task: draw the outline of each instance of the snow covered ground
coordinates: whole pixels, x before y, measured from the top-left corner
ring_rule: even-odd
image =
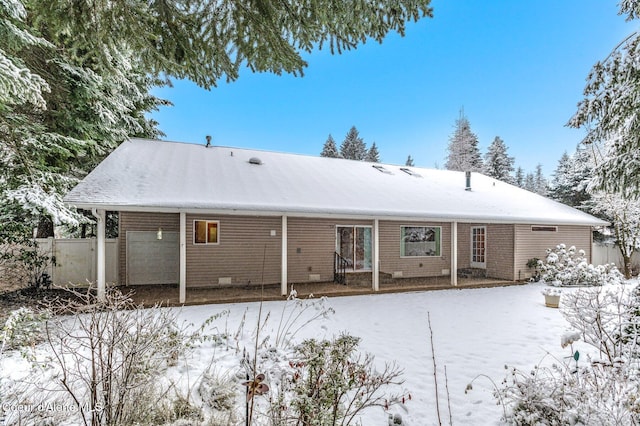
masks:
[[[513,366],[526,371],[543,360],[548,362],[571,355],[568,349],[562,349],[560,343],[562,335],[568,330],[568,325],[562,316],[560,310],[546,307],[541,291],[545,287],[539,283],[497,288],[453,290],[330,298],[327,303],[336,311],[328,319],[310,324],[297,335],[297,339],[331,337],[347,332],[362,339],[360,349],[374,354],[379,363],[396,361],[404,370],[405,387],[413,398],[403,406],[392,407],[391,413],[401,413],[405,424],[416,426],[438,424],[435,396],[433,367],[428,320],[430,314],[438,374],[441,413],[443,424],[449,424],[444,372],[446,366],[452,418],[455,425],[480,425],[498,424],[502,410],[492,395],[493,385],[487,378],[478,378],[473,384],[473,390],[465,395],[465,387],[479,374],[488,375],[499,385],[506,374],[505,365]],[[215,312],[230,309],[229,330],[235,330],[233,323],[247,310],[247,324],[255,324],[259,303],[199,306],[183,308],[182,315],[196,324]],[[277,328],[283,302],[265,302],[262,313],[271,312],[270,325]],[[363,421],[364,425],[385,425],[388,413],[376,409],[369,411]],[[583,353],[589,351],[578,343],[575,347]]]
[[[545,287],[539,283],[518,286],[479,289],[449,290],[377,295],[338,297],[327,299],[324,303],[336,313],[310,324],[295,334],[295,343],[307,338],[330,338],[345,332],[361,338],[360,351],[372,353],[380,365],[396,361],[404,370],[404,389],[412,395],[404,405],[391,407],[390,413],[401,413],[405,425],[416,426],[438,424],[428,319],[430,315],[437,367],[442,424],[450,424],[445,387],[448,387],[453,425],[484,425],[499,424],[502,408],[492,396],[493,384],[487,377],[479,377],[473,383],[473,390],[465,394],[465,387],[479,375],[486,375],[499,385],[507,373],[505,364],[526,371],[542,361],[548,363],[571,355],[570,350],[561,348],[560,341],[568,326],[559,309],[545,307],[541,290]],[[197,326],[216,313],[228,311],[211,325],[237,336],[234,348],[213,347],[209,341],[192,351],[185,362],[179,365],[170,373],[173,379],[181,381],[183,386],[191,386],[214,359],[214,371],[233,377],[240,369],[238,352],[245,348],[251,352],[260,303],[238,304],[193,306],[180,309],[180,317]],[[270,333],[273,344],[285,302],[264,302],[262,309],[262,319],[269,317],[260,335],[260,341]],[[21,361],[18,353],[5,353],[0,361],[0,379],[19,378],[21,369],[27,367],[26,361]],[[387,425],[388,412],[374,407],[361,418],[364,425]],[[258,370],[269,374],[269,368],[276,368],[272,359],[260,358]],[[589,352],[579,343],[574,347],[582,353]],[[315,314],[307,311],[306,316]]]

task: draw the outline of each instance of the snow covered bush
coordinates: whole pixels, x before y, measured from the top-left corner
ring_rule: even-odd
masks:
[[[91,292],[84,294],[73,292],[77,299],[50,306],[51,311],[73,315],[56,315],[44,322],[46,349],[41,348],[38,359],[34,360],[32,374],[20,380],[16,387],[10,390],[11,400],[6,399],[7,404],[18,406],[33,404],[34,398],[41,399],[40,404],[57,404],[67,407],[64,413],[69,424],[121,425],[126,424],[155,424],[159,421],[172,420],[185,413],[185,404],[178,399],[171,399],[161,379],[176,356],[188,348],[192,340],[201,337],[186,332],[185,328],[178,325],[176,310],[162,309],[158,306],[142,309],[119,291],[112,290],[107,293],[105,302],[98,301]],[[61,419],[56,418],[43,419],[44,415],[58,416],[55,411],[31,410],[27,412],[11,412],[5,422],[24,421],[30,416],[33,423],[57,424]],[[25,312],[20,318],[31,318]],[[22,420],[11,417],[20,416]]]
[[[624,278],[614,264],[601,265],[595,266],[588,263],[584,250],[577,250],[575,246],[567,248],[565,244],[560,244],[553,249],[547,249],[546,254],[546,261],[539,261],[539,266],[541,274],[541,280],[549,285],[558,286],[598,286],[606,284],[619,284]]]
[[[6,350],[11,350],[15,349],[26,350],[27,347],[31,347],[42,340],[42,324],[48,317],[47,312],[37,313],[28,308],[23,307],[11,312],[2,329],[0,351],[0,356]]]
[[[294,356],[289,362],[289,369],[280,380],[279,388],[274,389],[271,399],[270,419],[275,420],[271,424],[286,425],[330,426],[355,424],[358,415],[364,409],[377,406],[387,408],[402,401],[403,395],[398,394],[388,395],[385,390],[393,385],[402,385],[402,371],[396,364],[386,364],[381,372],[377,370],[372,355],[358,353],[359,338],[344,334],[330,341],[309,339],[296,347]]]
[[[513,425],[621,425],[640,424],[640,360],[637,356],[637,339],[621,339],[631,319],[637,303],[623,287],[606,288],[600,287],[580,290],[565,294],[561,312],[574,330],[561,336],[561,346],[570,348],[570,355],[551,364],[541,363],[528,373],[512,368],[496,393],[504,408],[504,420]],[[572,347],[578,338],[589,346],[589,352],[585,357]]]
[[[39,250],[37,242],[31,237],[32,229],[28,224],[8,219],[3,209],[0,207],[0,291],[12,290],[30,285],[37,287],[48,266],[55,260]]]

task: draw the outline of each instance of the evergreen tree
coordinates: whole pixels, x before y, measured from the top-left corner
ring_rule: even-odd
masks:
[[[38,223],[38,237],[53,236],[53,226],[60,223],[77,224],[87,219],[63,204],[61,197],[107,154],[129,136],[159,136],[155,122],[146,118],[144,114],[166,103],[150,95],[151,88],[163,83],[140,68],[136,55],[123,43],[119,51],[111,51],[110,64],[106,66],[88,49],[82,37],[74,38],[64,37],[68,28],[64,23],[47,21],[39,8],[27,9],[16,8],[20,13],[11,15],[3,2],[0,6],[0,33],[12,28],[20,33],[21,40],[0,38],[0,52],[5,52],[7,61],[24,67],[25,95],[6,100],[4,88],[0,92],[0,139],[3,143],[0,155],[0,205],[11,205],[13,220]],[[29,33],[40,34],[41,38],[29,37]],[[15,0],[9,4],[21,5]]]
[[[405,163],[406,166],[414,166],[414,161],[410,154],[409,154]]]
[[[367,152],[366,156],[365,161],[369,162],[378,163],[380,162],[380,158],[378,150],[375,142],[374,142]]]
[[[146,118],[146,113],[168,103],[151,95],[151,89],[167,83],[161,76],[189,79],[206,88],[216,85],[220,79],[235,80],[242,65],[255,71],[301,74],[306,65],[302,53],[328,46],[332,53],[354,48],[370,37],[380,42],[392,29],[404,35],[406,22],[433,15],[428,0],[373,1],[364,0],[356,10],[349,5],[326,0],[301,0],[293,9],[286,3],[265,1],[244,3],[202,0],[175,2],[158,1],[92,2],[57,0],[0,0],[0,211],[0,215],[18,220],[33,220],[47,226],[49,236],[54,223],[76,224],[87,219],[62,204],[62,195],[127,137],[157,137],[161,135],[154,121]]]
[[[587,185],[593,174],[594,161],[589,152],[584,146],[579,146],[575,153],[570,156],[565,152],[560,159],[549,186],[549,197],[555,200],[574,207],[582,208],[591,197],[587,190]]]
[[[587,131],[583,144],[605,143],[604,156],[595,169],[594,178],[592,184],[608,191],[619,191],[635,195],[640,193],[640,111],[640,99],[637,94],[640,83],[640,32],[636,31],[616,46],[603,61],[597,61],[587,77],[587,83],[583,93],[585,98],[578,104],[577,111],[567,125],[577,128],[584,127]],[[625,0],[620,3],[620,15],[627,15],[628,20],[637,19],[640,15],[640,0]]]
[[[331,134],[330,133],[323,147],[323,149],[320,155],[322,157],[337,158],[341,157],[336,144]]]
[[[482,160],[480,152],[478,148],[478,140],[476,135],[471,131],[470,124],[463,112],[461,110],[459,118],[456,121],[454,134],[450,138],[448,148],[448,154],[445,166],[446,170],[482,172]]]
[[[536,167],[534,179],[534,192],[535,192],[541,195],[546,196],[548,191],[547,187],[548,187],[547,181],[543,174],[542,169],[542,165],[538,164]]]
[[[515,178],[515,185],[521,188],[525,188],[525,176],[524,171],[521,166],[516,169]]]
[[[361,137],[360,139],[359,132],[354,125],[349,131],[341,145],[340,149],[340,153],[343,158],[348,159],[361,161],[365,159],[367,155],[366,145]]]
[[[536,187],[534,174],[530,172],[526,174],[524,181],[523,188],[527,190],[532,192],[536,192]]]
[[[489,148],[485,156],[484,167],[484,173],[489,176],[507,183],[513,183],[514,181],[512,174],[514,170],[514,158],[507,154],[507,147],[504,142],[500,137],[496,136]]]

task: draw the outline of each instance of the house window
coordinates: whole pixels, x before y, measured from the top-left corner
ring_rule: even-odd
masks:
[[[194,244],[219,244],[219,221],[194,220],[194,224],[193,228],[194,232]]]
[[[414,257],[437,256],[441,256],[441,227],[409,226],[401,226],[401,257]]]
[[[557,226],[531,226],[531,231],[534,232],[557,232]]]

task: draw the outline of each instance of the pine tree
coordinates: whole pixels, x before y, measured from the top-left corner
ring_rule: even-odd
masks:
[[[524,171],[521,166],[516,169],[515,178],[515,185],[521,188],[525,188],[525,176]]]
[[[237,80],[241,67],[247,67],[255,72],[290,73],[301,76],[307,64],[302,55],[318,48],[328,48],[332,54],[353,49],[366,40],[373,39],[381,43],[388,33],[393,30],[404,36],[406,22],[433,16],[429,0],[362,0],[355,8],[349,3],[330,0],[297,0],[294,7],[287,2],[271,1],[238,2],[229,0],[147,1],[109,1],[95,2],[60,0],[31,0],[48,22],[63,23],[68,27],[67,33],[82,40],[89,52],[100,52],[100,61],[108,65],[112,51],[118,51],[124,39],[152,75],[164,74],[181,79],[188,79],[205,88],[215,87],[220,79]]]
[[[507,147],[504,142],[500,137],[496,136],[489,148],[485,156],[484,167],[484,173],[489,176],[507,183],[513,183],[514,181],[512,174],[514,170],[514,158],[507,154]]]
[[[336,144],[331,134],[330,133],[323,147],[323,149],[320,155],[322,157],[337,158],[341,157]]]
[[[548,191],[547,187],[548,187],[547,181],[543,174],[542,169],[542,165],[538,164],[536,167],[534,179],[534,192],[535,192],[541,195],[546,196]]]
[[[379,151],[378,150],[375,142],[374,142],[367,152],[366,159],[364,160],[368,162],[379,163],[380,161]]]
[[[459,118],[456,121],[454,134],[450,138],[448,148],[448,154],[445,166],[446,170],[465,171],[469,171],[482,172],[482,160],[480,152],[478,148],[478,140],[476,135],[471,130],[470,123],[461,110]]]
[[[593,159],[587,149],[583,146],[579,146],[575,153],[570,156],[565,152],[560,159],[549,186],[548,196],[555,200],[574,207],[582,208],[591,197],[587,190],[588,183],[591,178],[593,173],[594,163]]]
[[[32,83],[23,90],[24,94],[8,101],[0,94],[0,138],[3,142],[0,154],[0,205],[10,205],[14,220],[38,223],[38,237],[53,236],[53,224],[76,224],[87,219],[62,203],[62,196],[108,153],[129,136],[158,137],[157,123],[144,117],[146,113],[166,103],[150,94],[150,89],[163,83],[141,68],[136,56],[124,43],[120,50],[111,52],[110,66],[105,66],[88,51],[82,37],[75,38],[63,37],[67,29],[65,24],[44,19],[39,8],[27,9],[16,8],[24,14],[2,15],[7,10],[0,5],[0,33],[12,28],[22,31],[21,41],[0,39],[0,52],[7,52],[9,60],[24,67],[26,79]],[[40,34],[48,40],[28,36],[29,32]],[[26,27],[27,16],[32,27]],[[13,5],[21,5],[14,0]]]
[[[579,102],[577,111],[567,125],[577,128],[583,127],[588,131],[583,141],[584,144],[605,143],[604,156],[595,169],[593,185],[609,191],[619,191],[636,196],[640,194],[640,118],[640,100],[637,95],[637,89],[640,85],[640,32],[636,31],[626,38],[614,48],[604,60],[596,63],[587,77],[587,83],[583,93],[585,98]],[[620,15],[627,15],[628,20],[637,19],[640,15],[640,0],[627,0],[620,2]]]
[[[362,138],[360,138],[359,133],[354,125],[349,131],[341,145],[340,149],[340,153],[343,158],[348,159],[361,161],[365,159],[367,154],[366,144],[364,142]]]
[[[527,190],[532,192],[536,192],[536,189],[535,178],[533,173],[527,173],[524,180],[523,188]]]
[[[409,154],[405,163],[406,166],[414,166],[414,161],[410,154]]]
[[[205,88],[215,86],[220,79],[235,80],[241,67],[247,65],[251,70],[302,75],[306,63],[301,54],[327,45],[333,54],[354,48],[370,37],[381,42],[392,29],[404,35],[406,22],[432,16],[429,0],[365,1],[357,8],[327,0],[301,0],[294,9],[282,2],[250,2],[246,4],[226,1],[192,0],[185,2],[88,2],[60,0],[1,0],[0,6],[0,170],[0,214],[9,214],[17,220],[30,220],[43,222],[76,224],[86,219],[62,204],[62,195],[123,140],[133,136],[159,137],[156,121],[146,118],[146,113],[168,103],[152,95],[151,89],[166,84],[165,76],[191,80]]]

